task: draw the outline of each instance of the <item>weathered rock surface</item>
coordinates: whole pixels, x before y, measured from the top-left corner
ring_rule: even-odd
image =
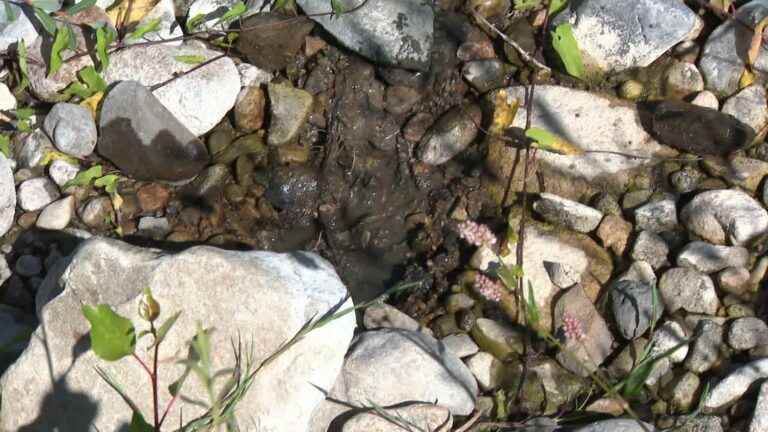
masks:
[[[43,125],[43,129],[53,142],[56,147],[62,152],[78,158],[83,158],[91,154],[95,148],[98,137],[95,122],[91,113],[88,109],[78,105],[67,103],[57,103],[50,111],[46,117]]]
[[[553,194],[545,193],[540,193],[540,199],[534,202],[533,209],[542,216],[550,223],[562,225],[579,232],[588,233],[594,230],[600,223],[603,217],[603,213],[593,208],[580,203],[563,198]]]
[[[728,405],[740,398],[755,381],[768,378],[768,358],[763,358],[743,365],[730,373],[713,387],[708,397],[704,402],[704,409],[713,410],[719,409]]]
[[[711,190],[699,194],[682,209],[680,216],[681,220],[688,230],[708,241],[715,244],[724,244],[729,243],[736,246],[746,245],[753,239],[768,231],[768,212],[754,199],[742,191],[734,190]]]
[[[10,228],[13,224],[14,220],[16,204],[16,192],[13,174],[9,161],[4,155],[0,154],[0,237],[4,235]]]

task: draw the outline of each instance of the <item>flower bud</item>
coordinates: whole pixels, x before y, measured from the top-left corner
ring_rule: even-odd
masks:
[[[141,298],[138,306],[138,310],[139,316],[143,319],[147,321],[152,322],[157,319],[160,313],[160,307],[159,303],[155,300],[149,288],[145,288],[144,293]]]

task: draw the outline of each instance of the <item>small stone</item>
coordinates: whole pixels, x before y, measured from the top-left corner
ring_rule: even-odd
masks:
[[[140,187],[137,191],[136,194],[141,211],[148,213],[154,213],[164,209],[167,205],[170,198],[170,192],[168,188],[156,183],[150,183]]]
[[[418,331],[423,328],[417,321],[390,305],[382,303],[367,307],[363,315],[363,326],[368,330],[373,330],[383,328],[390,328],[407,330],[412,331]]]
[[[700,170],[690,166],[687,166],[682,169],[673,173],[670,177],[670,181],[674,189],[678,193],[688,193],[697,189],[705,176]]]
[[[295,61],[300,52],[306,36],[310,33],[315,25],[312,21],[305,16],[300,15],[287,20],[285,16],[274,12],[268,12],[250,16],[242,22],[242,30],[236,44],[239,51],[245,55],[250,63],[262,69],[270,71],[277,71],[285,68]]]
[[[27,212],[20,215],[16,221],[19,226],[25,230],[32,228],[36,222],[37,216],[37,212]]]
[[[481,118],[481,112],[479,106],[472,104],[454,107],[441,116],[429,129],[420,142],[417,153],[419,160],[429,165],[441,165],[460,153],[476,138]]]
[[[715,315],[719,306],[719,302],[712,279],[692,268],[675,267],[666,271],[659,280],[659,290],[667,313],[673,313],[679,309],[694,313],[701,313],[711,315]]]
[[[590,425],[577,428],[572,431],[574,432],[654,432],[657,430],[650,424],[632,419],[609,419],[607,420],[601,420],[593,422]]]
[[[540,199],[535,202],[533,206],[534,210],[543,216],[545,220],[551,223],[566,226],[566,227],[580,232],[587,233],[593,231],[600,223],[603,217],[602,213],[595,209],[577,202],[566,199],[553,194],[545,193],[540,193]]]
[[[653,193],[651,190],[645,189],[636,190],[628,192],[623,196],[622,201],[622,209],[627,210],[631,210],[636,208],[647,202]]]
[[[463,293],[456,293],[458,294],[453,294],[448,297],[445,302],[446,311],[449,313],[454,313],[458,312],[462,310],[469,309],[473,307],[475,303],[474,299],[468,295]]]
[[[580,281],[581,277],[581,274],[573,268],[567,264],[562,263],[545,261],[543,264],[548,274],[552,284],[562,289],[566,289],[571,287]]]
[[[647,230],[656,233],[672,230],[676,228],[678,224],[676,206],[675,202],[673,198],[667,198],[646,204],[634,210],[635,222],[635,230]]]
[[[476,353],[480,350],[478,347],[469,335],[465,333],[460,333],[458,334],[448,335],[440,340],[448,350],[454,353],[457,357],[462,358],[467,357]]]
[[[237,68],[241,81],[241,87],[247,87],[251,86],[258,87],[271,81],[273,77],[271,73],[261,69],[249,63],[245,63],[238,64]]]
[[[482,390],[486,391],[494,389],[500,385],[504,377],[503,363],[496,359],[492,354],[481,351],[466,360],[466,365],[472,373]]]
[[[739,296],[743,295],[750,280],[750,273],[745,267],[729,267],[717,274],[717,281],[720,289],[725,292]]]
[[[633,225],[619,216],[609,214],[604,217],[597,230],[597,236],[601,241],[604,247],[609,248],[618,256],[622,256],[626,248],[631,234],[633,230]]]
[[[410,142],[419,142],[429,128],[434,122],[434,118],[430,113],[421,112],[416,114],[408,120],[403,129],[403,137]]]
[[[644,85],[640,82],[636,80],[628,80],[623,82],[619,89],[619,96],[623,99],[634,101],[640,99],[643,95],[645,90]]]
[[[46,206],[37,218],[36,225],[38,228],[52,230],[62,230],[67,227],[74,213],[75,200],[74,196],[70,196],[54,202]]]
[[[717,96],[712,92],[708,90],[705,90],[698,93],[691,102],[693,104],[699,106],[716,110],[719,109],[719,102]]]
[[[15,156],[20,168],[33,168],[40,165],[48,153],[55,150],[53,144],[46,134],[41,129],[37,129],[22,139],[20,149]]]
[[[68,103],[57,103],[51,110],[45,118],[43,129],[52,140],[57,149],[66,154],[79,158],[85,158],[93,152],[98,138],[95,121],[90,111],[86,108],[79,105]]]
[[[689,355],[685,361],[685,367],[692,372],[699,374],[703,373],[711,369],[720,361],[721,355],[724,345],[724,328],[717,323],[709,319],[703,319],[698,323],[694,332],[698,337],[693,341]]]
[[[631,253],[631,257],[635,260],[640,261],[644,261],[651,265],[654,269],[658,269],[669,264],[667,258],[669,251],[669,247],[665,241],[658,235],[649,231],[641,231],[635,240]]]
[[[44,177],[40,177],[24,181],[18,188],[18,201],[21,208],[28,212],[40,210],[57,199],[60,195],[58,188],[52,181]]]
[[[524,335],[522,331],[500,322],[485,318],[478,318],[470,333],[481,350],[485,351],[502,360],[521,354],[523,348],[522,344]]]
[[[247,132],[251,132],[261,128],[264,120],[266,99],[263,90],[257,86],[249,86],[242,89],[238,95],[235,105],[234,111],[235,125],[240,129]]]
[[[0,110],[5,111],[9,111],[15,109],[17,105],[17,101],[15,97],[11,92],[7,85],[3,83],[0,83]]]
[[[104,229],[110,227],[115,220],[115,217],[111,199],[105,196],[100,196],[90,200],[80,208],[79,215],[81,220],[88,226],[95,229]]]
[[[25,277],[29,277],[39,275],[41,272],[43,267],[42,265],[42,261],[39,257],[32,255],[21,255],[17,260],[14,267],[15,272],[21,276]]]
[[[268,88],[271,120],[267,140],[268,144],[274,146],[282,145],[296,138],[300,128],[304,125],[308,117],[312,107],[313,99],[312,95],[303,90],[295,88],[288,84],[277,84],[269,83]]]
[[[651,356],[658,356],[679,345],[687,338],[686,334],[682,326],[674,321],[667,321],[656,329],[653,336],[654,345],[649,354]],[[672,365],[684,361],[687,355],[689,348],[689,344],[684,344],[675,351],[667,356],[662,358],[654,364],[651,372],[645,382],[647,385],[651,386],[658,382],[660,378],[672,369]]]
[[[167,218],[163,217],[159,217],[145,216],[140,219],[138,225],[138,233],[150,237],[157,239],[163,238],[171,232],[170,224]]]
[[[638,281],[626,279],[615,282],[611,287],[612,310],[615,320],[620,332],[625,339],[632,340],[642,335],[650,327],[652,322],[660,318],[663,310],[661,303],[656,305],[656,314],[654,318],[654,303],[653,294],[654,286]]]
[[[737,246],[742,246],[768,231],[768,212],[755,200],[745,193],[737,190],[713,190],[698,194],[681,210],[681,220],[688,230],[705,240],[715,244],[724,244],[728,242]]]
[[[768,378],[768,358],[753,361],[743,365],[729,374],[712,388],[710,393],[703,405],[705,409],[714,410],[727,406],[739,399],[755,381]]]
[[[768,327],[764,321],[755,317],[746,317],[733,320],[730,325],[727,334],[727,342],[733,348],[738,351],[747,350],[759,345],[768,345]]]
[[[665,94],[667,98],[676,99],[682,99],[694,93],[704,90],[704,81],[702,76],[694,64],[678,61],[672,64],[667,70],[665,76]]]
[[[49,164],[48,171],[49,176],[59,187],[63,187],[69,181],[74,179],[80,170],[78,166],[67,161],[58,159]]]
[[[731,115],[745,124],[750,126],[756,131],[760,131],[765,125],[768,120],[768,104],[766,101],[766,91],[763,85],[754,84],[743,89],[725,101],[721,110],[723,113]]]
[[[714,245],[700,241],[694,241],[685,246],[678,255],[677,260],[677,265],[681,267],[688,267],[693,268],[703,273],[714,273],[719,271],[728,267],[744,267],[748,265],[750,257],[749,251],[746,248],[738,246],[731,247]]]
[[[385,98],[385,107],[388,112],[397,115],[405,114],[411,110],[422,98],[422,94],[417,90],[411,87],[399,85],[387,87]]]
[[[757,398],[757,402],[749,426],[748,432],[762,432],[768,430],[768,382],[761,384]]]
[[[507,75],[505,64],[497,59],[484,59],[467,62],[462,69],[462,76],[480,93],[485,93],[494,89],[500,88],[506,85]]]
[[[727,184],[738,186],[745,189],[750,192],[755,192],[765,176],[768,174],[768,162],[756,159],[738,156],[725,160],[721,158],[709,157],[705,157],[702,164],[705,170],[712,176],[721,177],[729,183]]]
[[[17,200],[13,171],[7,158],[0,153],[0,237],[4,236],[11,227],[13,225]]]
[[[621,217],[623,216],[622,208],[617,199],[614,195],[607,193],[601,193],[594,199],[593,206],[594,208],[606,215],[611,215]]]
[[[690,371],[686,371],[681,375],[677,377],[665,386],[664,393],[665,398],[669,400],[672,410],[678,413],[685,413],[689,412],[695,401],[698,396],[698,389],[700,385],[700,380],[698,376]]]

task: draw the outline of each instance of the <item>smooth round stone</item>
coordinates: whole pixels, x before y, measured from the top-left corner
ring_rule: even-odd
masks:
[[[740,351],[747,350],[759,345],[768,345],[768,327],[764,321],[756,317],[746,317],[736,319],[730,323],[727,334],[727,342],[733,348]]]
[[[42,177],[25,180],[18,188],[18,198],[19,204],[24,211],[31,212],[40,210],[58,198],[60,195],[58,188],[49,178]]]
[[[36,223],[37,228],[52,230],[62,230],[68,225],[74,213],[75,200],[74,196],[70,196],[54,202],[45,207],[38,217]]]
[[[659,281],[659,289],[665,308],[670,314],[680,309],[693,313],[702,313],[714,316],[720,303],[713,282],[708,276],[690,268],[677,267],[668,270],[662,275]]]
[[[683,209],[680,214],[680,219],[689,231],[705,240],[715,244],[724,244],[729,243],[739,246],[747,244],[752,240],[768,231],[768,212],[754,199],[742,191],[725,189],[703,192],[695,196]]]
[[[59,187],[63,187],[67,182],[74,179],[80,170],[79,166],[63,160],[57,159],[50,164],[48,168],[48,175]]]
[[[21,276],[25,277],[29,277],[39,275],[43,269],[42,261],[39,257],[32,255],[21,255],[17,260],[14,267],[15,272]]]
[[[668,98],[681,99],[694,93],[704,90],[704,81],[702,76],[694,64],[686,62],[675,62],[667,70],[665,76],[665,93]]]
[[[58,103],[53,107],[44,120],[43,129],[53,141],[54,145],[62,152],[79,158],[87,157],[94,151],[98,137],[96,125],[90,110],[79,105],[68,103]]]

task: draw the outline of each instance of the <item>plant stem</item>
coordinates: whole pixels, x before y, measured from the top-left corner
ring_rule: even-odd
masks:
[[[157,332],[152,321],[150,321],[150,330],[154,338],[153,371],[151,377],[153,400],[154,428],[156,432],[160,432],[159,410],[158,391],[158,381],[157,377],[158,371],[158,361],[159,343],[157,343]]]
[[[152,376],[152,372],[143,360],[134,353],[132,353],[133,358],[140,364],[150,377]]]

